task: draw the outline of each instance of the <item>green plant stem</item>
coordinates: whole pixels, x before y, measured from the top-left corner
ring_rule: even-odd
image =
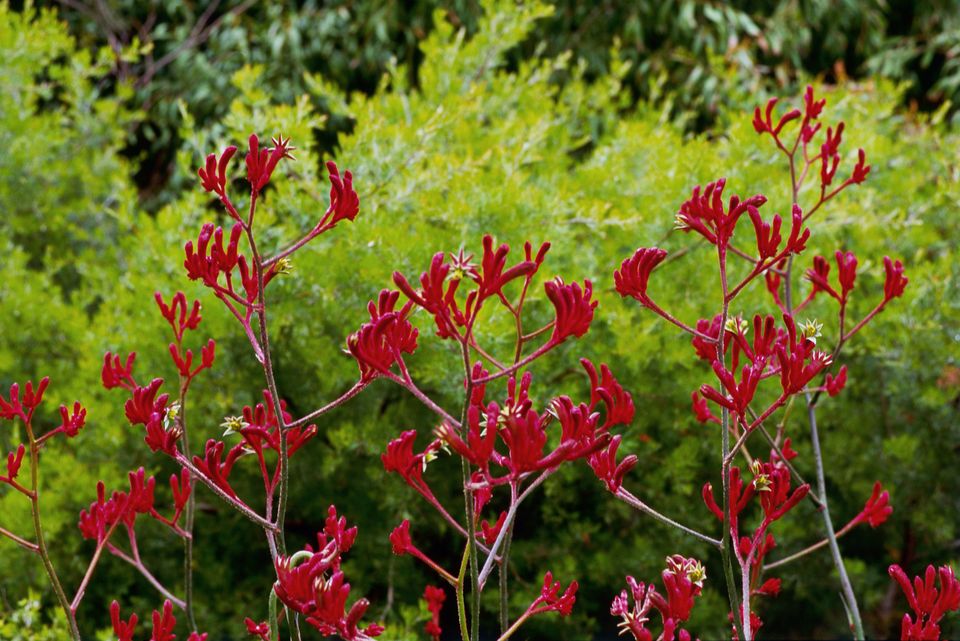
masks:
[[[469,558],[471,585],[471,618],[470,622],[471,638],[479,640],[480,604],[479,573],[473,491],[470,486],[471,478],[470,463],[462,457],[462,473],[464,488],[465,508],[468,538],[467,547]],[[461,352],[465,381],[465,393],[461,416],[460,425],[464,430],[467,423],[467,416],[474,382],[472,378],[469,349],[469,334],[461,343]]]
[[[829,538],[825,538],[795,553],[771,563],[764,565],[764,570],[774,569],[792,562],[820,549],[829,545]],[[836,532],[836,538],[839,539],[851,531],[860,522],[853,520]]]
[[[196,493],[191,492],[186,506],[184,528],[188,536],[184,537],[184,608],[190,629],[196,632],[197,628],[193,605],[193,559],[195,507]],[[186,418],[186,390],[187,379],[181,375],[180,379],[179,412],[179,422],[181,430],[181,443],[184,454],[188,459],[192,459],[192,454],[189,442]]]
[[[815,405],[811,403],[810,394],[807,393],[808,415],[811,433],[811,439],[817,477],[818,489],[822,502],[822,514],[826,533],[833,560],[839,574],[841,586],[849,613],[853,624],[855,639],[860,640],[864,639],[863,625],[855,594],[840,551],[829,510],[825,484],[825,476],[816,420]]]
[[[458,574],[456,587],[455,591],[457,600],[458,616],[462,641],[470,641],[470,636],[468,627],[464,594],[464,583],[466,576],[469,560],[469,541],[465,546]]]
[[[740,601],[734,575],[732,560],[732,545],[738,544],[730,537],[731,514],[729,472],[730,432],[730,417],[728,408],[721,407],[721,457],[722,499],[723,511],[721,545],[721,557],[730,606],[733,617],[734,632],[741,628],[738,620],[741,616]],[[729,313],[728,287],[726,269],[726,257],[724,251],[718,247],[718,256],[721,290],[722,309],[721,320],[716,346],[717,359],[725,368],[724,338],[726,323]],[[743,641],[751,641],[748,637]]]
[[[258,281],[257,313],[263,360],[262,364],[268,389],[270,393],[279,433],[279,450],[278,454],[280,474],[279,491],[275,521],[277,529],[275,534],[267,533],[267,537],[274,536],[278,555],[286,556],[285,535],[285,516],[289,490],[289,457],[285,423],[273,366],[269,337],[266,312],[264,266],[262,258],[258,250],[252,228],[257,199],[257,195],[253,191],[250,202],[250,210],[246,232]],[[293,641],[300,641],[301,636],[298,623],[288,610],[286,616]]]
[[[277,599],[274,586],[271,587],[268,599],[268,612],[271,641],[280,641],[279,626],[279,622],[277,614]]]
[[[816,470],[818,490],[826,534],[834,564],[837,569],[848,612],[853,624],[855,637],[858,641],[864,639],[863,625],[856,599],[837,541],[829,511],[828,500],[826,492],[825,476],[816,420],[815,401],[808,392],[806,398],[812,446]],[[790,254],[785,272],[785,302],[788,313],[793,314],[792,289],[792,271],[794,254]],[[790,165],[793,206],[798,204],[800,184],[798,183],[793,153],[787,153]],[[822,194],[819,202],[803,217],[804,222],[826,201],[839,191],[835,189],[826,200]],[[843,341],[843,316],[841,312],[840,325],[841,338],[835,351],[834,356],[838,353]]]
[[[502,546],[501,555],[501,563],[499,569],[499,591],[500,615],[501,633],[505,634],[509,626],[509,613],[508,574],[510,550],[514,523],[512,522],[506,526],[507,530]]]
[[[81,637],[74,612],[63,588],[52,562],[45,542],[41,518],[39,500],[39,448],[30,420],[25,423],[28,438],[31,460],[31,511],[36,539],[37,552],[40,556],[58,601],[67,619],[71,637],[75,641],[81,641]]]

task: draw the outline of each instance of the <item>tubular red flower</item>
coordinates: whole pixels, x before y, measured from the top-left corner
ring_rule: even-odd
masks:
[[[830,266],[826,259],[821,256],[816,256],[813,260],[813,265],[812,269],[807,270],[806,275],[813,285],[812,295],[822,291],[827,293],[831,296],[839,301],[843,298],[836,292],[829,283],[828,276],[829,276]]]
[[[871,165],[865,165],[866,159],[864,150],[862,148],[858,150],[858,160],[848,181],[850,183],[859,184],[865,181],[871,169]]]
[[[826,375],[825,382],[825,387],[830,397],[836,397],[843,389],[847,381],[847,366],[843,365],[840,369],[836,377],[829,373]]]
[[[25,453],[25,446],[21,443],[14,452],[9,452],[7,456],[7,473],[6,477],[0,476],[0,482],[4,482],[9,483],[17,477],[19,473]]]
[[[923,577],[915,577],[912,585],[906,574],[899,565],[894,564],[888,567],[889,574],[901,587],[914,614],[914,619],[908,613],[903,616],[901,631],[901,641],[937,641],[940,637],[939,622],[946,613],[960,609],[960,584],[949,566],[942,566],[936,571],[932,565],[928,566]],[[935,585],[939,578],[939,591]]]
[[[560,593],[562,586],[559,581],[553,581],[553,573],[549,571],[545,573],[543,585],[540,596],[536,599],[531,607],[536,613],[554,611],[563,616],[569,616],[576,601],[576,593],[578,589],[578,581],[572,581],[564,591]]]
[[[614,435],[606,449],[595,452],[589,456],[588,463],[598,478],[605,483],[608,490],[615,495],[621,487],[625,474],[637,464],[639,458],[633,454],[626,456],[621,462],[617,463],[617,451],[623,438],[619,435]]]
[[[460,278],[447,278],[451,271],[451,265],[444,262],[444,252],[439,252],[433,256],[429,270],[422,273],[420,278],[421,290],[416,292],[400,271],[394,272],[393,277],[394,282],[403,294],[412,302],[432,315],[437,326],[437,336],[441,338],[452,338],[458,336],[456,325],[467,322],[455,301],[455,294],[460,282]]]
[[[498,433],[498,420],[500,409],[496,403],[491,402],[485,411],[475,405],[471,405],[467,411],[467,426],[466,443],[458,434],[456,428],[445,422],[441,426],[437,432],[440,438],[450,446],[457,454],[466,459],[473,465],[485,470],[489,468],[490,458],[493,453]]]
[[[132,398],[125,402],[125,414],[131,425],[147,425],[154,413],[164,416],[166,412],[166,404],[169,398],[167,394],[156,395],[163,383],[163,379],[156,378],[146,387],[136,387],[133,391]]]
[[[899,259],[895,262],[885,255],[884,260],[885,275],[884,292],[884,303],[896,297],[901,297],[909,280],[904,275],[904,268],[902,263]]]
[[[372,301],[368,303],[368,311],[372,320],[363,324],[358,331],[348,337],[347,348],[357,361],[361,374],[361,381],[369,381],[380,375],[388,373],[393,364],[400,361],[402,353],[412,354],[417,348],[418,330],[412,326],[408,319],[411,307],[410,302],[400,310],[394,311],[400,292],[385,290],[381,291],[376,304]]]
[[[786,124],[801,117],[802,113],[799,109],[794,109],[781,116],[776,125],[773,122],[773,111],[779,99],[777,98],[772,98],[767,103],[762,117],[759,106],[755,108],[754,117],[752,122],[755,130],[758,134],[768,133],[776,139],[778,139],[780,133]]]
[[[331,185],[330,196],[330,204],[327,212],[321,220],[318,226],[328,228],[332,227],[344,219],[353,221],[359,213],[359,197],[353,187],[353,174],[347,169],[342,177],[335,162],[329,160],[326,164]]]
[[[871,495],[868,499],[863,509],[853,520],[857,523],[867,522],[872,528],[876,528],[887,520],[894,510],[889,504],[889,493],[883,489],[880,481],[876,481]]]
[[[68,409],[64,404],[60,408],[61,424],[54,432],[61,432],[69,438],[75,437],[84,426],[87,412],[81,405],[78,400],[73,406],[72,411]]]
[[[590,280],[585,280],[583,290],[576,282],[566,285],[559,277],[545,283],[545,291],[555,309],[556,315],[551,343],[558,344],[562,342],[572,335],[578,338],[583,336],[588,330],[593,318],[595,309],[598,305],[598,301],[591,301],[592,291],[592,284]]]
[[[264,188],[271,178],[272,174],[280,160],[286,158],[293,158],[290,153],[293,149],[289,144],[289,139],[284,140],[282,135],[272,139],[273,147],[269,149],[260,149],[258,137],[253,133],[249,139],[249,150],[245,158],[248,180],[251,186],[251,192],[256,195]]]
[[[347,612],[346,604],[350,591],[350,586],[340,569],[341,555],[346,551],[339,546],[350,547],[356,535],[356,528],[346,528],[346,521],[336,518],[336,508],[331,506],[325,531],[318,535],[319,550],[315,552],[308,546],[306,551],[311,553],[309,557],[295,566],[291,557],[279,557],[275,564],[278,579],[274,587],[275,593],[283,604],[304,616],[307,622],[325,636],[338,635],[346,641],[357,641],[366,637],[375,637],[383,632],[383,627],[377,624],[371,624],[361,630],[358,623],[370,605],[366,599],[358,599]]]
[[[631,396],[618,382],[606,364],[601,364],[599,377],[596,368],[587,358],[583,358],[579,360],[590,380],[591,388],[590,409],[595,410],[601,400],[606,408],[605,417],[601,429],[606,430],[615,425],[627,425],[632,422],[635,412],[635,407]]]
[[[481,530],[481,537],[486,545],[491,546],[494,544],[502,529],[507,515],[507,511],[501,511],[501,512],[497,520],[492,524],[488,523],[487,520],[483,520],[480,526]]]
[[[631,575],[625,578],[630,591],[624,590],[612,602],[610,614],[623,619],[618,625],[621,635],[629,633],[637,641],[653,641],[653,635],[646,627],[654,609],[660,616],[664,632],[657,638],[664,641],[678,638],[682,641],[690,641],[692,637],[688,631],[680,628],[680,624],[687,620],[697,598],[701,593],[705,572],[699,561],[676,555],[667,558],[667,567],[661,575],[666,589],[666,598],[657,591],[653,584],[638,583]]]
[[[198,300],[194,301],[188,315],[187,309],[188,307],[185,295],[182,291],[178,291],[173,297],[169,306],[164,301],[162,295],[159,291],[155,293],[155,300],[162,315],[171,327],[177,340],[181,341],[186,329],[196,330],[201,320],[201,306]]]
[[[163,414],[155,411],[145,425],[145,442],[153,452],[162,451],[174,457],[177,451],[177,445],[180,435],[179,431],[175,428],[167,429],[164,426]]]
[[[20,387],[18,383],[11,384],[9,394],[9,400],[4,399],[0,394],[0,418],[11,420],[19,418],[27,424],[31,421],[35,410],[42,401],[44,393],[49,383],[49,377],[44,377],[38,384],[35,390],[32,381],[26,381],[24,387],[22,400],[20,396]]]
[[[218,280],[221,272],[228,277],[241,260],[238,249],[242,226],[239,222],[232,227],[227,247],[223,243],[223,227],[216,227],[211,223],[206,223],[202,227],[197,240],[196,250],[192,241],[188,241],[185,246],[185,257],[184,264],[189,280],[200,280],[207,286],[213,288],[218,287]]]
[[[706,399],[700,397],[697,391],[691,392],[692,408],[698,422],[705,424],[709,422],[720,424],[719,418],[714,415],[710,409]]]
[[[724,251],[728,245],[740,216],[748,211],[749,207],[759,208],[766,202],[766,198],[759,194],[742,201],[738,195],[731,196],[725,210],[722,199],[722,195],[726,181],[722,178],[704,187],[702,195],[700,186],[695,187],[690,198],[682,204],[677,215],[677,226],[684,231],[695,231]]]
[[[110,610],[111,618],[114,634],[118,637],[118,641],[133,641],[133,635],[138,619],[136,614],[132,613],[128,621],[123,621],[120,616],[120,604],[115,600],[111,603]]]
[[[487,298],[494,296],[504,297],[502,290],[504,286],[514,279],[530,274],[537,269],[538,264],[528,259],[505,270],[506,264],[506,257],[510,249],[507,244],[501,244],[495,251],[493,236],[485,235],[482,242],[483,246],[483,254],[480,272],[474,278],[479,287],[477,291],[477,305],[481,304]]]
[[[230,485],[228,480],[234,464],[243,453],[243,443],[236,445],[228,451],[226,459],[223,458],[224,443],[210,438],[206,443],[203,457],[195,455],[193,459],[194,464],[200,472],[206,476],[216,485],[233,498],[237,498],[237,494]]]
[[[440,624],[440,615],[446,595],[442,588],[430,585],[427,585],[423,594],[423,598],[431,615],[431,620],[425,624],[425,632],[431,637],[432,641],[439,641],[442,631]]]
[[[262,622],[257,622],[246,616],[244,623],[248,634],[258,637],[262,641],[270,641],[270,629],[269,625],[266,621]]]
[[[216,154],[212,153],[206,157],[205,166],[200,168],[197,173],[201,180],[202,187],[208,192],[214,192],[222,198],[226,197],[225,189],[226,187],[226,167],[238,148],[232,145],[225,148],[218,161]]]
[[[106,352],[104,356],[104,362],[101,374],[101,381],[104,388],[109,390],[118,387],[123,387],[132,391],[136,384],[132,374],[133,365],[136,357],[136,352],[131,352],[128,356],[124,365],[120,365],[120,359],[119,355],[113,356],[110,352]]]
[[[650,301],[647,291],[650,274],[666,257],[667,251],[656,247],[650,248],[638,248],[632,257],[623,260],[619,270],[614,272],[614,281],[617,292],[623,297],[631,296],[643,304],[648,305]]]
[[[841,294],[840,299],[842,303],[846,302],[850,291],[853,291],[856,275],[857,259],[853,252],[842,252],[838,250],[835,255],[838,269],[839,279],[841,287]]]
[[[153,629],[151,637],[151,641],[174,641],[175,637],[174,629],[175,629],[176,620],[173,614],[171,601],[167,600],[163,604],[162,612],[154,611],[152,617]]]

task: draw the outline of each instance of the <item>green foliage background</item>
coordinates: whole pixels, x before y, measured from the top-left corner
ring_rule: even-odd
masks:
[[[342,353],[343,339],[364,320],[366,302],[389,283],[394,268],[416,276],[435,251],[478,250],[484,232],[518,248],[527,239],[554,243],[541,278],[593,279],[600,305],[591,333],[536,364],[534,392],[541,404],[560,391],[582,397],[586,386],[576,358],[607,362],[637,401],[637,418],[625,434],[625,449],[641,456],[626,485],[651,505],[702,530],[717,529],[698,496],[703,482],[714,481],[719,434],[694,422],[688,394],[709,377],[681,335],[613,292],[612,270],[639,245],[693,250],[656,273],[651,287],[662,304],[688,320],[714,313],[718,292],[707,249],[672,229],[674,212],[693,186],[725,175],[734,193],[766,193],[771,212],[789,208],[787,169],[751,127],[747,110],[770,95],[769,81],[820,72],[837,60],[876,60],[886,36],[880,27],[850,55],[842,37],[814,39],[833,11],[848,11],[852,26],[883,21],[883,6],[866,3],[764,3],[738,8],[678,3],[666,21],[640,2],[635,23],[601,14],[618,27],[577,32],[575,7],[494,2],[439,11],[415,4],[419,22],[407,22],[406,5],[285,6],[251,9],[145,86],[132,87],[117,74],[117,57],[97,44],[102,32],[82,15],[0,8],[0,131],[4,152],[0,157],[0,384],[51,375],[45,420],[54,425],[56,405],[79,398],[89,407],[88,427],[77,439],[53,444],[44,452],[44,511],[65,584],[77,585],[90,550],[75,528],[76,514],[94,498],[97,479],[119,488],[127,470],[142,465],[163,480],[173,467],[149,451],[123,418],[121,397],[98,385],[102,353],[135,350],[139,375],[173,377],[166,330],[151,295],[181,290],[205,303],[203,329],[218,342],[216,368],[197,385],[189,412],[195,440],[219,436],[221,420],[259,398],[262,377],[238,329],[207,293],[182,275],[182,247],[207,219],[224,222],[222,213],[196,185],[195,170],[207,152],[244,141],[251,131],[291,136],[299,150],[273,182],[260,211],[263,243],[278,248],[311,226],[326,205],[324,159],[355,171],[362,215],[296,254],[293,273],[270,286],[279,385],[297,415],[343,392],[356,379],[356,365]],[[848,146],[863,146],[873,167],[867,183],[842,195],[818,219],[807,257],[850,248],[862,259],[852,316],[862,316],[882,294],[882,255],[902,257],[912,284],[844,353],[851,379],[843,395],[822,404],[821,418],[832,510],[838,523],[858,513],[876,478],[890,489],[896,513],[881,529],[859,529],[841,542],[872,636],[891,635],[906,604],[886,576],[887,564],[957,563],[959,489],[955,474],[960,396],[957,137],[948,125],[950,105],[925,116],[904,109],[914,88],[877,77],[817,88],[829,98],[829,118],[846,120]],[[404,429],[416,428],[426,440],[434,421],[416,402],[382,380],[320,423],[320,436],[295,461],[289,538],[295,547],[311,540],[331,502],[361,529],[346,569],[357,594],[367,594],[388,624],[388,638],[418,638],[420,612],[414,598],[433,577],[390,553],[386,534],[403,518],[412,518],[415,540],[453,568],[460,541],[378,461],[385,442]],[[705,558],[710,582],[689,626],[704,639],[723,636],[726,607],[718,560],[706,548],[614,503],[584,465],[552,478],[518,522],[511,604],[520,613],[546,570],[582,582],[574,618],[531,622],[527,639],[614,638],[616,623],[606,612],[626,573],[654,580],[669,553]],[[201,490],[198,526],[198,617],[213,639],[240,638],[243,615],[264,619],[271,568],[258,531]],[[829,557],[822,553],[783,570],[784,591],[761,604],[765,638],[843,637],[847,627]],[[144,612],[160,602],[149,586],[114,558],[100,566],[80,613],[84,630],[104,628],[110,599]],[[40,565],[0,540],[0,629],[37,610],[25,598],[33,588],[50,605]],[[420,385],[447,406],[455,407],[457,360],[423,318],[421,348],[409,363]],[[145,527],[140,548],[156,574],[178,585],[181,545],[159,530]],[[777,530],[785,553],[819,539],[820,519],[806,503]],[[153,46],[177,42],[195,7],[163,3]],[[428,477],[449,505],[457,506],[456,465],[446,456],[429,467]],[[0,493],[4,526],[26,533],[29,516],[18,496]],[[787,420],[805,477],[814,476],[804,421],[794,415]],[[752,45],[718,51],[730,38],[707,9],[739,25]],[[133,75],[148,53],[132,41],[123,52]],[[761,291],[750,291],[741,311],[747,316],[766,303]],[[550,306],[542,296],[529,305],[533,320],[549,319]],[[4,425],[0,447],[5,452],[21,435]],[[238,470],[239,485],[255,495],[257,479]],[[482,339],[496,351],[509,345],[493,331]],[[117,16],[134,17],[142,4],[116,5]],[[829,343],[831,307],[810,309],[825,322]]]

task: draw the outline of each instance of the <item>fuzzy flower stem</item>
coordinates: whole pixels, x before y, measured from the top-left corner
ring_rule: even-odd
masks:
[[[842,589],[857,641],[864,638],[863,626],[855,595],[840,552],[829,511],[823,462],[816,421],[816,404],[808,391],[806,397],[812,445],[817,478],[817,490],[822,506],[821,512],[834,563],[838,572]],[[791,287],[793,260],[794,255],[790,254],[786,268],[785,285],[785,302],[788,313],[794,313]],[[792,204],[798,205],[800,185],[797,178],[793,154],[788,154],[791,176]],[[803,219],[805,221],[825,202],[837,194],[842,187],[839,187],[825,197],[823,193],[816,205],[807,212]],[[860,329],[859,325],[851,335]]]
[[[163,585],[146,567],[142,562],[138,554],[132,557],[111,543],[107,543],[107,548],[110,553],[134,567],[165,599],[170,600],[173,605],[186,612],[186,605],[185,601],[178,598]]]
[[[622,487],[617,491],[615,496],[622,501],[634,508],[651,516],[660,522],[675,528],[715,547],[719,549],[722,545],[721,541],[708,536],[681,524],[660,513],[647,505],[630,492]]]
[[[367,382],[359,381],[342,395],[333,401],[288,424],[286,428],[293,428],[307,423],[336,408],[344,404],[362,391],[366,387]]]
[[[455,591],[457,600],[458,618],[462,641],[470,641],[470,636],[468,627],[466,609],[464,595],[464,588],[469,560],[470,543],[468,541],[465,546],[457,579],[457,582]]]
[[[31,461],[31,510],[36,540],[37,552],[41,558],[59,603],[66,617],[70,631],[71,637],[74,641],[81,641],[81,638],[75,615],[75,610],[70,604],[51,560],[44,538],[40,512],[39,497],[39,445],[36,439],[31,422],[27,421],[25,425],[28,438]]]
[[[205,485],[215,494],[248,519],[269,533],[275,533],[278,527],[273,523],[262,517],[236,498],[232,497],[203,474],[195,467],[193,463],[182,454],[178,452],[175,459],[178,464],[191,472],[192,477],[201,481]]]
[[[31,552],[39,553],[39,548],[36,544],[32,543],[1,527],[0,528],[0,536],[4,536],[10,539],[25,549]]]
[[[824,468],[817,428],[815,405],[810,403],[810,394],[807,393],[808,415],[811,432],[811,439],[817,476],[818,492],[822,500],[822,508],[821,512],[833,560],[839,574],[844,597],[854,628],[855,638],[859,641],[865,638],[860,614],[855,594],[844,563],[837,541],[838,535],[835,533],[829,510],[826,493]]]
[[[730,415],[728,407],[721,407],[721,467],[723,515],[722,524],[721,555],[729,601],[733,615],[733,624],[735,633],[740,626],[740,601],[734,577],[731,551],[737,543],[731,540],[730,532],[731,516],[729,471],[730,463]],[[729,311],[728,287],[726,269],[726,255],[722,248],[718,246],[718,254],[722,307],[720,330],[716,344],[717,359],[721,364],[725,364],[724,342],[723,338]],[[749,637],[744,637],[744,641],[750,641]]]
[[[802,550],[771,563],[763,565],[765,570],[772,569],[788,564],[811,553],[829,545],[829,539],[825,538]],[[850,532],[860,523],[856,520],[853,520],[836,532],[835,537],[838,539]]]

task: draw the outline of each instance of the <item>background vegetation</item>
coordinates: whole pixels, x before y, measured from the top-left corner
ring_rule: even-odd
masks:
[[[673,213],[694,185],[725,175],[736,193],[766,193],[775,212],[788,209],[788,175],[750,125],[747,109],[814,79],[834,117],[847,120],[846,141],[865,148],[873,168],[868,182],[842,196],[816,228],[811,255],[849,248],[862,258],[854,311],[864,313],[882,292],[882,255],[903,257],[912,285],[846,353],[852,379],[843,395],[823,405],[823,435],[833,511],[838,521],[856,515],[876,478],[890,488],[895,514],[880,530],[859,529],[842,543],[872,636],[891,635],[905,604],[886,576],[887,564],[957,563],[959,483],[953,470],[960,441],[960,312],[957,217],[960,181],[952,99],[958,90],[956,8],[953,2],[663,2],[527,5],[504,2],[199,3],[121,1],[110,3],[64,2],[54,9],[0,7],[0,283],[0,389],[14,380],[51,375],[49,408],[80,397],[90,408],[88,427],[76,440],[51,444],[44,466],[45,508],[66,584],[77,585],[88,550],[75,527],[77,513],[94,498],[96,479],[116,485],[139,464],[164,477],[172,471],[126,425],[118,398],[98,386],[102,352],[137,350],[139,372],[171,377],[166,333],[151,294],[181,289],[205,302],[205,327],[218,342],[218,364],[194,391],[192,422],[205,435],[219,435],[221,418],[258,399],[262,378],[235,326],[203,290],[182,276],[182,244],[219,211],[196,185],[195,171],[206,152],[243,141],[251,131],[290,135],[300,150],[266,195],[267,242],[277,246],[313,224],[326,198],[321,162],[332,157],[355,172],[363,208],[359,219],[299,253],[293,273],[272,287],[280,386],[296,414],[313,408],[351,385],[357,368],[340,348],[394,268],[416,275],[436,250],[478,249],[485,231],[519,248],[525,239],[554,243],[542,277],[591,278],[599,290],[598,318],[588,337],[545,359],[534,371],[536,396],[585,389],[576,356],[607,362],[636,399],[638,413],[624,444],[642,458],[626,485],[652,505],[703,529],[715,527],[698,494],[716,469],[717,434],[692,419],[688,395],[707,375],[681,335],[615,295],[611,271],[638,246],[695,247],[652,283],[659,299],[690,320],[710,312],[717,295],[714,279],[702,271],[703,250],[688,236],[672,232]],[[434,419],[389,383],[379,383],[321,424],[320,436],[295,463],[290,535],[295,545],[310,541],[331,501],[361,529],[347,575],[383,611],[392,638],[415,638],[420,607],[409,598],[434,578],[390,553],[386,535],[404,516],[413,519],[418,539],[453,566],[458,542],[400,481],[383,473],[378,453],[403,428],[429,433]],[[517,525],[513,603],[522,609],[544,569],[582,581],[574,618],[531,623],[527,638],[614,638],[615,622],[606,611],[626,572],[653,578],[668,553],[681,552],[720,567],[706,548],[612,502],[585,466],[552,479]],[[258,533],[202,490],[198,526],[198,617],[214,639],[239,639],[244,614],[263,619],[271,565]],[[783,569],[784,592],[762,606],[765,638],[843,637],[846,624],[828,554]],[[40,567],[0,540],[0,630],[53,613]],[[85,630],[104,627],[107,603],[115,597],[141,611],[157,605],[158,596],[123,564],[110,559],[99,568],[81,612]],[[455,399],[455,358],[424,323],[413,375],[440,399]],[[706,639],[723,635],[726,607],[718,570],[713,572],[690,627]],[[159,575],[177,581],[180,545],[160,532],[144,531],[142,553]],[[819,538],[819,521],[811,517],[786,519],[780,539],[787,553]],[[456,501],[454,462],[441,458],[427,473],[448,501]],[[28,516],[17,497],[0,493],[0,513],[22,531]],[[802,469],[812,476],[804,422],[788,422]],[[0,451],[20,435],[3,428]],[[550,307],[543,299],[530,310],[546,319]]]

